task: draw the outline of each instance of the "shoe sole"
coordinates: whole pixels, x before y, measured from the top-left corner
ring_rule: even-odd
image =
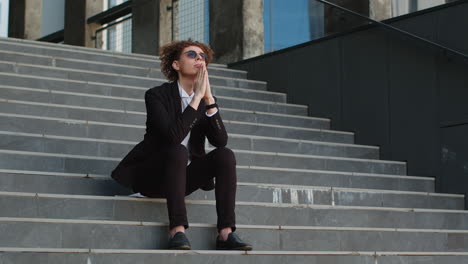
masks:
[[[237,250],[250,251],[254,248],[251,246],[243,246],[245,247],[229,248],[216,248],[216,250]]]
[[[191,247],[186,245],[183,245],[181,246],[169,248],[171,250],[191,250]]]

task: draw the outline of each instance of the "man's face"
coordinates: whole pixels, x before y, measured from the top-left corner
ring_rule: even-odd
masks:
[[[182,50],[181,54],[178,60],[175,60],[171,66],[179,73],[179,78],[180,76],[191,77],[195,77],[199,69],[203,67],[206,63],[204,57],[204,53],[202,49],[196,46],[188,46]]]

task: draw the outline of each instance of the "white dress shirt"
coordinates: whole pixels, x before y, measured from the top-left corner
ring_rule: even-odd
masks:
[[[181,101],[182,113],[190,103],[194,96],[194,94],[193,91],[191,95],[188,95],[186,91],[182,88],[179,82],[177,82],[180,96],[181,97]],[[189,150],[188,141],[189,143],[190,133],[192,132],[189,132],[186,137],[185,137],[181,143],[184,146]],[[206,112],[205,112],[208,117],[210,117],[214,115],[218,112],[218,109],[216,109],[215,113],[209,114]],[[189,159],[187,165],[187,167],[190,163],[191,161],[189,156]]]

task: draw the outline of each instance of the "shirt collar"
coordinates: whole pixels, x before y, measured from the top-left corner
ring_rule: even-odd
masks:
[[[188,95],[186,91],[182,88],[179,82],[177,81],[179,92],[181,98],[193,98],[194,94],[192,91],[192,95]]]

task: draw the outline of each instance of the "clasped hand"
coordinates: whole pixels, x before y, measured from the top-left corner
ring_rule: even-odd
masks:
[[[195,96],[199,97],[200,99],[203,98],[206,100],[209,100],[213,98],[212,96],[210,84],[209,85],[208,73],[205,65],[203,65],[199,70],[197,74],[196,78],[194,82],[194,89]]]

